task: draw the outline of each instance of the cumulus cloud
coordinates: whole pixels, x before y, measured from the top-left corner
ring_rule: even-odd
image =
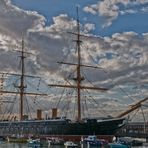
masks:
[[[97,4],[93,4],[85,7],[84,8],[83,10],[88,13],[90,13],[94,15],[98,14],[102,17],[104,18],[104,22],[103,27],[106,27],[111,25],[113,21],[117,19],[119,16],[120,15],[131,14],[139,12],[143,12],[147,13],[147,7],[148,1],[146,0],[134,0],[136,1],[130,0],[105,0],[101,1],[97,1],[99,2]]]
[[[141,96],[141,93],[143,96],[147,96],[146,92],[142,85],[147,83],[148,70],[148,61],[147,38],[147,34],[143,34],[142,36],[134,32],[127,32],[123,33],[116,33],[114,34],[110,37],[98,38],[95,42],[95,39],[91,41],[91,39],[84,41],[84,43],[85,47],[86,47],[87,44],[87,48],[85,48],[88,52],[84,51],[82,52],[84,64],[89,62],[90,66],[93,63],[99,67],[102,67],[103,69],[90,71],[88,72],[84,71],[87,73],[87,78],[89,78],[89,80],[94,81],[96,86],[105,86],[109,88],[117,87],[117,89],[119,85],[122,86],[131,84],[131,88],[138,85],[144,92],[143,94],[139,89],[134,89],[130,92],[129,90],[125,91],[120,90],[120,89],[115,90],[125,95],[130,94],[128,95],[132,95],[133,91],[137,90],[137,94],[136,96],[137,98]],[[117,98],[117,100],[119,96],[117,94],[112,98]]]
[[[84,10],[86,12],[90,13],[94,15],[97,14],[96,9],[97,9],[97,5],[93,5],[89,6],[84,7],[83,11]]]
[[[15,38],[17,35],[21,35],[21,34],[26,32],[29,28],[37,27],[42,24],[43,25],[44,20],[45,20],[43,16],[40,15],[35,12],[30,12],[28,11],[26,12],[18,8],[13,6],[10,2],[6,0],[2,0],[1,2],[0,9],[0,14],[1,14],[0,18],[1,26],[0,24],[0,29],[1,33],[7,34],[10,35]],[[15,25],[18,24],[20,25]]]

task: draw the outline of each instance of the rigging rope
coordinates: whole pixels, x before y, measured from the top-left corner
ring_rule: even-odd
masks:
[[[131,120],[135,117],[139,110],[139,107],[137,110],[130,120]]]
[[[30,108],[27,97],[26,98],[26,94],[24,97],[26,101],[27,106],[26,107],[26,112],[30,114],[31,115],[29,115],[32,120],[32,116]]]
[[[129,98],[134,101],[136,99],[134,98],[128,94],[125,90],[118,85],[118,87],[121,91],[122,92]],[[103,68],[101,68],[109,79],[110,79],[113,85],[117,85],[113,82],[113,79],[109,76],[109,72]],[[87,46],[83,44],[85,48],[89,49],[88,48]],[[88,53],[89,56],[93,58],[92,59],[94,58]],[[94,60],[92,61],[96,63]],[[97,62],[97,64],[98,64],[98,63]]]
[[[13,111],[13,109],[15,105],[15,103],[17,99],[17,95],[15,96],[15,98],[14,98],[14,103],[12,105],[10,105],[10,108],[7,107],[6,105],[6,109],[3,115],[2,118],[4,118],[5,114],[8,114],[7,116],[9,117],[6,117],[6,119],[9,119],[10,116],[10,117]],[[8,111],[8,112],[7,112]],[[9,114],[10,114],[10,115]]]
[[[59,99],[56,105],[56,108],[58,108],[63,96],[66,89],[65,87],[62,92],[62,94]]]
[[[88,90],[84,90],[89,94],[89,98],[91,98],[94,103],[98,105],[99,105],[97,101],[91,96]],[[108,115],[105,110],[100,107],[102,112],[104,115]],[[90,100],[90,99],[87,100],[91,103],[92,103]],[[98,110],[99,112],[101,111],[99,110]],[[95,105],[94,106],[95,108]]]
[[[65,103],[66,104],[62,107],[61,111],[63,111],[66,117],[68,115],[69,107],[70,102],[71,104],[71,99],[69,99],[70,97],[72,98],[74,97],[71,97],[73,93],[75,92],[73,91],[72,90],[69,94],[69,91],[67,95],[66,93],[67,99],[67,104]]]
[[[145,127],[146,128],[145,126],[146,120],[143,110],[142,106],[140,106],[140,110],[141,109],[144,122],[144,134],[146,131]]]

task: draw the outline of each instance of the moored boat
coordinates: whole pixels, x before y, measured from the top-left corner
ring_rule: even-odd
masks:
[[[109,148],[130,148],[128,145],[124,145],[119,143],[109,143]]]
[[[40,140],[41,139],[35,139],[29,138],[27,141],[28,147],[36,148],[40,148],[41,145]]]
[[[47,138],[48,146],[53,145],[64,145],[64,140],[58,137],[50,137],[52,138]]]
[[[75,143],[72,141],[66,141],[64,144],[65,148],[77,148],[78,146],[79,145]]]
[[[108,142],[106,140],[102,139],[97,139],[97,136],[95,135],[91,135],[85,138],[82,137],[81,139],[81,143],[80,141],[81,145],[83,145],[83,147],[90,146],[98,146],[96,147],[107,146],[108,144]]]
[[[9,142],[12,143],[10,142],[15,143],[26,143],[28,138],[28,137],[23,136],[25,135],[16,134],[18,135],[12,134],[14,135],[7,136],[7,138],[6,138],[8,142]]]

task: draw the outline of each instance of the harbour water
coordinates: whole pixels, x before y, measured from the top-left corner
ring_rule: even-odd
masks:
[[[17,143],[0,143],[0,148],[29,148],[27,144]],[[52,145],[54,146],[51,145],[50,147],[46,146],[39,147],[42,148],[64,148],[64,146],[58,146]]]
[[[5,142],[7,143],[0,143],[0,148],[29,148],[27,144],[17,143],[9,143]],[[51,145],[50,147],[46,146],[43,146],[39,148],[64,148],[64,146],[59,146]],[[132,147],[135,148],[148,148],[148,146],[141,146],[139,147]],[[95,148],[96,148],[96,147],[95,146]]]
[[[4,143],[0,143],[0,148],[30,148],[32,147],[28,147],[28,145],[24,143],[14,143],[2,142]],[[42,146],[39,148],[64,148],[64,146],[60,146],[56,145],[58,146],[52,145],[50,147],[46,146]],[[33,146],[33,148],[34,148],[34,147]]]

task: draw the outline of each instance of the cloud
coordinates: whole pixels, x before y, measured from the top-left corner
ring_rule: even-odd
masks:
[[[0,1],[0,41],[1,57],[3,54],[3,57],[1,58],[3,62],[1,62],[0,67],[4,67],[6,64],[5,69],[9,67],[9,71],[14,71],[14,69],[16,70],[13,63],[17,63],[14,61],[18,60],[17,61],[19,60],[17,59],[19,55],[16,51],[15,53],[14,50],[20,50],[21,48],[21,41],[22,35],[23,33],[26,37],[26,33],[30,28],[33,29],[39,29],[39,26],[43,26],[44,24],[45,18],[35,12],[28,11],[24,11],[12,5],[11,6],[11,2],[7,0],[4,0]],[[12,52],[14,52],[14,54],[17,58],[15,58],[16,60],[14,60],[14,56],[13,57]],[[6,62],[4,58],[9,56],[9,59],[6,58],[7,60]],[[27,48],[27,44],[26,43],[25,48]],[[5,52],[3,51],[4,49],[5,51]],[[30,64],[33,62],[29,61],[31,62]],[[12,64],[7,64],[10,63]]]
[[[99,14],[99,16],[103,17],[104,19],[103,27],[107,27],[111,25],[113,21],[117,19],[119,16],[120,15],[131,14],[139,12],[143,12],[147,13],[147,7],[148,1],[146,0],[114,0],[104,0],[102,1],[98,1],[98,3],[97,4],[93,4],[85,7],[83,9],[85,12],[90,13],[94,15]]]
[[[12,6],[10,2],[2,0],[0,2],[0,57],[1,61],[0,65],[1,71],[18,71],[20,67],[16,67],[20,60],[17,54],[12,49],[21,50],[21,44],[22,32],[24,32],[25,44],[25,49],[29,52],[33,53],[33,55],[26,55],[27,57],[25,61],[25,72],[41,75],[47,83],[51,82],[55,83],[58,82],[63,84],[62,78],[73,76],[72,73],[75,67],[71,66],[57,64],[57,61],[72,62],[76,63],[77,61],[76,46],[74,40],[76,40],[76,36],[68,32],[77,32],[77,23],[75,19],[71,18],[66,14],[61,14],[53,17],[53,23],[48,26],[45,26],[45,18],[36,12],[24,11],[16,7]],[[79,38],[82,40],[81,47],[81,56],[84,64],[93,65],[100,67],[100,69],[95,69],[91,70],[88,68],[82,68],[82,74],[85,78],[86,83],[92,86],[88,81],[93,81],[95,86],[99,86],[106,87],[110,89],[108,93],[97,95],[97,98],[110,98],[114,100],[110,103],[104,103],[105,105],[112,106],[116,102],[114,106],[121,105],[120,99],[125,103],[126,97],[135,94],[137,95],[133,96],[137,99],[147,95],[147,87],[145,84],[147,83],[148,73],[148,33],[140,35],[134,32],[115,33],[110,36],[102,37],[89,34],[90,31],[94,29],[94,24],[88,23],[90,24],[80,24],[80,27],[84,28],[81,33],[84,35]],[[130,4],[130,1],[111,1],[110,3],[106,0],[90,7],[84,10],[94,13],[96,12],[106,17],[107,21],[106,23],[109,24],[118,17],[120,10],[118,3],[122,3],[125,7]],[[50,97],[54,99],[57,94],[55,91],[50,92],[53,96]],[[136,1],[136,4],[145,4],[145,1]],[[121,91],[120,87],[124,89],[125,87],[126,92]],[[143,90],[142,94],[138,89]],[[70,69],[71,75],[68,72]],[[135,91],[139,91],[136,94]]]
[[[0,29],[1,33],[11,35],[13,37],[18,37],[15,35],[20,35],[25,32],[30,28],[34,28],[34,27],[38,28],[39,26],[44,25],[45,18],[42,16],[36,13],[37,12],[24,11],[12,5],[11,4],[10,2],[6,0],[2,0],[1,2],[0,15],[1,13],[0,20]],[[16,25],[16,24],[20,24],[21,25]]]
[[[128,14],[132,14],[137,13],[137,10],[127,9],[129,10],[127,10],[122,11],[121,9],[120,14],[123,15]]]
[[[147,36],[146,34],[142,36],[137,34],[138,33],[130,32],[127,32],[123,33],[116,33],[111,36],[113,37],[106,37],[96,40],[96,42],[91,42],[91,40],[87,40],[84,44],[86,46],[87,44],[88,54],[90,55],[87,55],[86,51],[82,52],[83,56],[83,60],[87,63],[91,61],[92,63],[95,62],[97,66],[101,67],[104,69],[102,70],[96,71],[98,70],[92,72],[91,70],[89,73],[90,77],[88,78],[95,81],[97,85],[98,84],[102,84],[108,86],[123,85],[127,83],[133,83],[133,85],[138,82],[140,82],[139,83],[143,81],[143,79],[147,79],[148,72],[147,68],[148,63],[147,58],[148,60],[147,41]]]
[[[143,12],[147,13],[148,11],[148,7],[144,7],[140,10]]]
[[[39,24],[43,24],[43,17],[35,13],[29,13],[25,11],[19,10],[21,9],[16,9],[10,5],[4,5],[8,7],[13,8],[13,12],[10,16],[16,16],[13,14],[19,15],[23,13],[26,19],[22,18],[22,20],[26,21],[23,28],[26,28],[27,35],[26,40],[26,44],[32,52],[36,54],[36,58],[32,62],[39,72],[43,73],[48,72],[52,72],[51,73],[55,72],[59,73],[58,69],[62,66],[56,63],[58,61],[62,61],[66,56],[69,61],[76,60],[75,56],[75,44],[71,42],[75,37],[66,32],[71,32],[76,30],[76,20],[72,19],[66,14],[62,14],[53,18],[53,23],[49,26],[39,25],[43,27],[38,27],[38,24],[35,26],[36,22],[40,22]],[[92,38],[84,39],[82,46],[83,48],[87,49],[88,53],[87,54],[86,50],[82,51],[82,56],[85,63],[89,63],[94,62],[103,68],[111,72],[114,77],[120,75],[122,70],[123,74],[124,74],[131,69],[131,72],[134,68],[140,69],[143,65],[144,71],[147,64],[147,34],[143,34],[142,37],[137,34],[133,32],[126,32],[124,33],[116,33],[111,36],[113,37],[106,37]],[[11,38],[11,33],[9,37],[7,33],[1,34],[1,42],[3,49],[10,46],[12,44],[21,47],[18,39],[22,35],[16,32],[21,28],[17,27],[16,31],[12,29],[10,23],[10,33],[11,29],[19,37],[15,39],[10,42]],[[86,34],[94,28],[94,24],[84,24],[84,34]],[[103,83],[105,77],[104,75],[100,77],[100,81]],[[6,12],[5,15],[9,18],[10,13]],[[126,1],[123,5],[126,5],[130,2]],[[70,56],[70,52],[73,52],[72,56]],[[27,20],[32,19],[31,23]],[[1,24],[0,26],[5,27],[5,25]],[[25,24],[29,24],[28,25],[27,29]],[[17,24],[18,22],[13,21]],[[9,28],[7,25],[6,28]],[[10,43],[10,45],[6,45]]]
[[[88,23],[84,25],[84,31],[85,33],[89,33],[90,31],[95,30],[95,25],[90,23]]]
[[[89,6],[84,7],[83,11],[84,10],[86,12],[90,13],[94,15],[97,14],[96,9],[97,9],[97,5],[93,5]]]

